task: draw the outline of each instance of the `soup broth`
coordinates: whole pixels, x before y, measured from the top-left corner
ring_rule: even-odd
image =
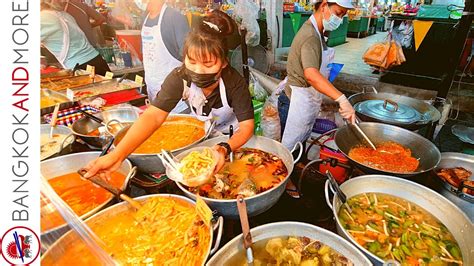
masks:
[[[353,265],[348,259],[328,246],[318,241],[305,237],[280,237],[270,239],[262,240],[255,242],[252,247],[254,258],[254,265],[297,265],[305,266],[328,265]],[[226,265],[238,265],[247,266],[246,253],[243,251],[230,258],[230,259]]]
[[[80,177],[81,176],[75,172],[53,178],[49,180],[49,183],[55,191],[72,209],[79,217],[89,212],[95,208],[110,200],[114,196],[107,191],[96,186],[91,182]],[[65,223],[61,215],[57,212],[55,208],[49,201],[46,200],[41,203],[41,232],[46,231],[61,225]],[[119,188],[123,185],[126,176],[116,172],[111,174],[111,180],[109,180],[112,186]]]
[[[347,202],[352,210],[351,214],[344,204],[341,208],[338,215],[341,225],[352,237],[357,242],[371,253],[383,260],[396,260],[403,265],[462,265],[462,256],[459,246],[451,233],[439,220],[422,208],[410,202],[394,196],[378,193],[363,193],[350,198]]]
[[[238,195],[242,195],[248,197],[261,193],[272,188],[282,182],[288,174],[288,170],[282,160],[278,157],[270,153],[265,152],[261,150],[249,148],[242,148],[235,152],[233,162],[227,161],[221,171],[211,179],[211,182],[198,187],[188,188],[192,193],[198,193],[202,196],[218,199],[235,199]]]

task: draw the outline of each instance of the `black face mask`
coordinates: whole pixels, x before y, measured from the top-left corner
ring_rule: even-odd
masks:
[[[186,68],[185,71],[186,75],[190,78],[191,82],[195,84],[197,87],[202,88],[206,88],[212,85],[219,80],[219,73],[204,74],[200,74],[192,71]]]

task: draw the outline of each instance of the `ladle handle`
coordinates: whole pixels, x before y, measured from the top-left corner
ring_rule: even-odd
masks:
[[[326,174],[329,180],[331,187],[336,190],[337,193],[336,193],[339,198],[340,199],[342,203],[346,203],[347,198],[346,196],[339,187],[338,183],[337,182],[328,169],[326,172]]]
[[[99,156],[100,157],[101,157],[107,154],[108,150],[109,151],[113,144],[115,140],[115,139],[113,136],[110,141],[109,140],[109,144],[108,142],[105,148],[104,146],[104,148]]]
[[[243,235],[244,245],[245,249],[251,247],[252,243],[252,237],[250,233],[250,228],[248,220],[247,210],[245,201],[243,196],[239,195],[237,198],[237,205],[241,224]]]
[[[104,123],[103,120],[93,115],[88,113],[87,111],[80,109],[79,108],[79,112],[80,112],[86,116],[87,117],[93,120],[98,123],[102,124]]]
[[[358,123],[357,122],[352,125],[359,131],[359,132],[366,141],[370,146],[372,149],[376,150],[376,146],[374,144],[365,133],[360,127]]]

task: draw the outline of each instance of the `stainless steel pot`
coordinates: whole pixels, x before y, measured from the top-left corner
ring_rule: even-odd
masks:
[[[273,154],[282,159],[288,171],[288,174],[282,182],[276,186],[264,192],[251,197],[245,198],[247,208],[247,212],[249,217],[255,216],[264,212],[272,207],[278,200],[285,190],[286,185],[293,170],[294,165],[301,157],[303,151],[301,142],[297,144],[291,152],[284,146],[280,143],[269,138],[258,136],[253,136],[243,147],[259,149]],[[214,199],[202,197],[204,201],[208,204],[211,209],[216,210],[222,215],[227,218],[235,219],[239,219],[239,215],[237,207],[237,199]],[[228,140],[228,136],[222,136],[202,142],[199,146],[203,146],[212,147],[217,144]],[[176,184],[185,194],[188,197],[196,201],[196,195],[187,190],[182,184],[178,183]],[[295,159],[293,158],[292,153],[299,146],[299,156]],[[180,159],[180,155],[178,155],[176,159]]]
[[[128,156],[128,158],[133,164],[137,166],[140,171],[144,173],[165,173],[165,168],[156,153],[152,154],[145,154],[133,153]],[[208,138],[212,130],[213,126],[210,122],[206,122],[204,127],[205,135],[201,138],[197,140],[189,145],[170,151],[174,154],[176,154],[191,147],[200,142]],[[120,141],[126,134],[130,127],[128,126],[118,132],[115,137],[114,146],[118,145]],[[182,114],[175,114],[168,116],[171,117],[196,118],[192,115]]]
[[[75,232],[69,232],[58,240],[41,258],[42,265],[52,265],[55,260],[60,256],[66,248],[76,244],[81,241]],[[121,203],[111,206],[97,213],[86,220],[86,224],[97,224],[112,217],[119,215],[124,215],[132,209],[127,202],[121,202]],[[223,218],[219,217],[216,223],[211,227],[209,229],[211,237],[206,257],[207,258],[216,252],[220,243],[223,231]],[[155,194],[153,195],[148,195],[135,198],[135,200],[141,202],[158,197],[163,197],[177,199],[185,201],[195,205],[195,202],[182,196],[170,194]],[[213,234],[216,229],[217,235]],[[214,246],[211,245],[215,240]]]
[[[72,131],[69,127],[60,125],[56,125],[53,130],[53,134],[59,134],[66,135],[57,152],[43,159],[47,159],[52,157],[60,153],[63,149],[72,144],[75,140],[75,136],[74,136]],[[49,124],[42,124],[40,127],[40,133],[41,135],[46,134],[50,135],[51,129],[51,125]]]
[[[417,204],[440,220],[449,230],[453,235],[460,247],[462,253],[464,265],[474,265],[474,225],[464,213],[455,205],[437,193],[423,186],[413,182],[395,177],[382,175],[367,175],[351,179],[343,183],[340,188],[345,195],[350,198],[359,194],[371,192],[389,194]],[[329,196],[330,186],[329,181],[326,181],[325,191],[326,201],[328,205],[333,211],[334,216],[337,223],[337,232],[364,252],[375,265],[382,265],[383,261],[365,249],[354,240],[342,227],[338,217],[338,213],[342,204],[338,197],[334,196],[331,202]],[[331,189],[334,195],[334,188]]]
[[[439,193],[448,199],[464,211],[473,223],[474,221],[474,196],[467,194],[462,192],[462,189],[456,188],[438,177],[440,184]],[[473,173],[469,179],[470,180],[474,180],[474,156],[466,154],[451,152],[441,153],[441,160],[434,172],[439,169],[443,168],[447,168],[462,167],[470,171]]]
[[[359,132],[351,125],[347,125],[337,130],[335,136],[335,142],[338,148],[345,156],[349,158],[351,162],[362,169],[365,173],[379,173],[393,175],[403,177],[408,177],[430,171],[436,167],[440,161],[441,157],[439,150],[433,143],[416,133],[396,126],[386,124],[370,122],[359,123],[360,127],[371,140],[375,144],[390,141],[398,143],[405,147],[410,149],[414,158],[419,158],[419,165],[416,171],[408,173],[399,173],[379,170],[362,164],[351,159],[348,155],[350,150],[355,146],[365,143],[363,138]]]
[[[365,122],[379,122],[394,125],[411,130],[415,130],[423,127],[433,122],[438,121],[441,117],[441,113],[433,106],[421,100],[405,96],[389,93],[360,93],[350,96],[348,99],[355,108],[358,116]],[[383,120],[382,116],[371,114],[370,115],[358,109],[358,104],[371,100],[379,100],[384,101],[383,107],[381,111],[385,111],[386,114],[391,114],[396,116],[406,114],[406,112],[399,110],[398,106],[405,106],[418,113],[419,117],[413,121],[405,122],[398,121],[397,122],[387,117]]]
[[[272,238],[292,236],[301,237],[307,237],[321,242],[327,245],[347,258],[355,265],[372,265],[372,263],[357,249],[346,240],[339,236],[329,231],[313,225],[299,222],[278,222],[264,225],[251,229],[252,240],[255,242]],[[243,245],[243,240],[242,233],[229,242],[223,247],[208,261],[207,266],[213,266],[228,265],[230,259],[240,253],[245,258],[245,251]]]
[[[97,158],[100,154],[100,152],[85,152],[81,153],[75,153],[47,160],[41,162],[40,167],[41,173],[47,180],[62,175],[75,172],[86,165],[91,161]],[[61,225],[41,233],[42,245],[48,247],[51,243],[51,239],[55,238],[69,230],[67,224],[63,224]],[[126,177],[120,189],[123,190],[127,187],[129,180],[135,174],[131,164],[128,160],[124,160],[117,172],[119,173],[126,176]],[[81,219],[85,219],[96,213],[110,203],[115,198],[111,197],[109,200],[98,206],[80,217]]]

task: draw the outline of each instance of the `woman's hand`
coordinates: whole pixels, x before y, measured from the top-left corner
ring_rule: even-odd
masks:
[[[216,174],[223,168],[227,154],[227,150],[223,147],[219,145],[215,145],[213,148],[217,153],[218,155],[217,162],[216,166],[214,170],[214,174]]]
[[[121,165],[123,161],[120,157],[116,152],[112,151],[112,152],[104,156],[98,158],[88,164],[85,168],[87,172],[84,176],[84,178],[90,178],[100,172],[101,178],[103,174],[108,181],[112,173],[118,170]]]
[[[340,97],[336,99],[336,103],[337,101],[339,104],[339,112],[343,118],[353,124],[356,122],[356,117],[354,108],[352,106],[345,95],[341,95]]]

